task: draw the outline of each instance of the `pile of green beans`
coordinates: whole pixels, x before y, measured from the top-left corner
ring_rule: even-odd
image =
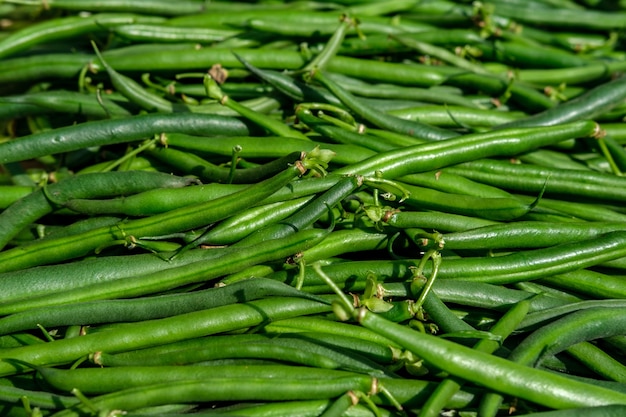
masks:
[[[0,415],[9,417],[220,416],[395,417],[626,416],[626,1],[581,0],[322,0],[318,1],[0,0]]]

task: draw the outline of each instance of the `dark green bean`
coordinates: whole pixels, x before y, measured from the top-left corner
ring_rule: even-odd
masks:
[[[256,167],[244,169],[238,169],[218,166],[196,155],[172,148],[166,147],[161,147],[157,149],[148,149],[143,153],[175,168],[180,172],[197,177],[202,181],[206,183],[251,183],[265,179],[274,175],[281,171],[289,164],[293,164],[302,156],[300,151],[295,151],[262,165]]]
[[[162,382],[171,382],[179,380],[191,380],[212,379],[216,377],[215,370],[210,366],[123,366],[125,367],[81,368],[69,370],[46,367],[42,367],[37,370],[47,383],[62,391],[70,391],[74,388],[78,389],[84,394],[101,394],[129,388],[136,387]],[[220,367],[220,377],[235,378],[244,378],[253,377],[267,379],[279,379],[286,378],[299,372],[303,368],[292,365],[272,365],[244,366],[232,365]],[[303,379],[329,379],[354,375],[347,371],[312,368],[307,368],[307,372],[300,373]]]
[[[237,243],[238,246],[242,246],[260,244],[268,239],[276,239],[285,237],[310,226],[331,208],[338,204],[359,188],[362,184],[362,178],[355,176],[349,176],[340,179],[337,183],[293,214],[277,223],[266,226],[254,232]]]
[[[234,211],[250,206],[284,186],[305,169],[301,163],[297,163],[271,178],[252,185],[238,192],[217,199],[188,206],[167,212],[144,218],[132,220],[110,227],[104,227],[85,233],[64,238],[43,240],[24,247],[14,248],[0,253],[2,260],[2,271],[6,271],[79,257],[89,253],[93,250],[116,241],[124,242],[131,236],[141,239],[142,237],[164,235],[188,230],[204,226],[232,215]],[[60,246],[63,250],[59,251]]]
[[[97,200],[75,199],[67,200],[66,207],[81,212],[86,211],[91,215],[110,214],[122,214],[132,216],[147,216],[164,212],[204,201],[216,199],[242,190],[247,185],[239,184],[226,184],[212,183],[187,188],[185,193],[172,191],[176,190],[181,191],[181,189],[156,189],[123,197],[112,199],[101,199]]]
[[[597,200],[622,201],[626,196],[623,192],[624,179],[610,174],[590,171],[557,169],[526,164],[513,164],[509,162],[500,160],[475,160],[447,169],[452,172],[469,178],[476,181],[499,187],[534,193],[544,192],[546,196],[555,195],[568,195],[578,197],[584,197]]]
[[[91,1],[87,2],[80,0],[51,0],[40,3],[53,10],[83,11],[98,12],[116,12],[120,11],[132,13],[141,13],[157,15],[182,15],[198,13],[205,11],[208,5],[199,3],[195,1],[184,0],[179,2],[175,5],[169,2],[157,0],[135,2],[131,2],[124,0]]]
[[[626,230],[626,223],[594,222],[572,222],[560,223],[519,221],[512,223],[493,225],[452,233],[445,234],[443,237],[446,249],[490,249],[537,248],[550,246],[563,243],[586,239],[616,230]]]
[[[364,119],[378,127],[422,139],[431,140],[438,140],[447,139],[458,135],[454,132],[429,126],[418,122],[415,122],[380,113],[377,109],[371,108],[355,100],[353,96],[339,85],[320,71],[314,71],[312,75],[312,79],[319,82],[327,88],[349,108],[355,113]]]
[[[622,404],[626,402],[624,394],[572,380],[554,374],[520,365],[495,356],[476,351],[449,341],[416,331],[404,326],[389,322],[364,309],[360,309],[355,315],[361,325],[389,337],[429,363],[453,376],[479,384],[497,392],[508,394],[554,409],[571,408],[593,405]]]
[[[277,298],[253,301],[249,303],[228,305],[166,318],[135,323],[100,333],[93,333],[77,338],[65,339],[41,345],[4,349],[0,354],[3,360],[0,364],[0,374],[7,375],[24,370],[24,366],[15,361],[21,361],[37,366],[67,363],[96,351],[106,351],[112,353],[173,342],[180,340],[255,326],[270,320],[277,320],[305,314],[312,314],[329,311],[330,306],[309,300],[288,298]]]
[[[15,96],[8,96],[0,98],[0,102],[3,106],[1,111],[0,118],[7,118],[22,117],[28,115],[37,115],[49,113],[68,113],[74,115],[83,115],[87,117],[102,119],[128,116],[132,115],[125,107],[114,100],[104,95],[100,97],[70,91],[56,90],[51,90]],[[27,106],[20,110],[21,106]]]
[[[106,300],[66,304],[38,309],[32,309],[19,313],[0,318],[0,334],[7,334],[24,330],[36,329],[38,325],[50,327],[121,322],[131,322],[161,318],[238,302],[245,302],[269,296],[293,296],[322,301],[319,297],[304,293],[277,281],[263,278],[256,278],[252,280],[242,281],[226,286],[188,293],[172,294],[150,297],[116,300]]]
[[[4,58],[27,49],[42,42],[47,42],[81,35],[116,25],[142,22],[151,23],[163,22],[164,18],[127,14],[98,14],[88,16],[73,16],[42,22],[38,24],[31,25],[8,36],[0,41],[0,57]]]
[[[530,211],[533,206],[525,203],[513,197],[481,198],[468,195],[446,193],[422,187],[405,184],[403,186],[410,192],[410,196],[405,200],[405,204],[415,208],[448,212],[449,213],[483,218],[490,220],[500,221],[517,219]]]
[[[319,380],[309,379],[305,380],[294,378],[281,380],[281,389],[274,391],[275,381],[260,378],[232,379],[223,378],[204,381],[200,380],[192,380],[153,384],[148,387],[131,388],[113,393],[91,398],[91,404],[102,409],[122,409],[130,411],[144,407],[151,407],[164,404],[224,401],[276,401],[314,399],[324,399],[336,397],[350,390],[365,392],[370,392],[375,381],[370,377],[359,377],[355,376]],[[89,412],[90,408],[82,404],[57,413],[54,417],[77,417]]]
[[[545,111],[498,126],[498,128],[521,126],[546,126],[562,124],[577,120],[582,120],[586,119],[593,120],[600,115],[605,113],[624,101],[626,97],[626,77],[620,77],[612,81],[598,85],[577,97],[567,101]]]
[[[2,314],[25,311],[31,308],[43,307],[81,301],[87,301],[149,295],[158,293],[186,285],[203,282],[236,272],[244,268],[272,261],[281,261],[320,242],[328,232],[319,229],[300,231],[294,235],[281,239],[267,240],[263,245],[228,248],[221,257],[212,259],[209,263],[201,261],[190,263],[174,268],[168,269],[167,273],[159,274],[149,273],[139,276],[121,277],[112,281],[98,282],[88,285],[38,297],[31,297],[14,302],[4,302],[0,308]]]
[[[51,410],[70,407],[76,405],[79,401],[77,398],[53,393],[31,390],[15,387],[0,385],[0,402],[5,403],[12,404],[10,403],[20,404],[23,398],[27,398],[31,407],[37,407],[46,410]]]
[[[587,137],[597,134],[599,128],[594,122],[582,121],[568,124],[550,127],[514,129],[488,132],[489,133],[470,134],[455,138],[380,153],[359,163],[335,170],[335,174],[350,174],[372,175],[377,171],[383,171],[384,178],[391,179],[412,173],[430,171],[467,161],[472,161],[494,155],[514,155],[527,152],[533,149],[558,143],[574,137]]]
[[[5,163],[26,160],[42,156],[102,145],[107,145],[134,141],[162,133],[175,132],[199,135],[204,135],[208,133],[215,135],[248,135],[251,131],[249,124],[238,119],[223,116],[181,113],[134,116],[110,120],[94,121],[82,123],[74,126],[62,127],[49,132],[38,133],[0,144],[0,163]]]
[[[122,171],[79,175],[66,178],[54,184],[47,185],[19,200],[0,214],[0,250],[24,228],[73,198],[94,198],[137,193],[156,188],[176,188],[185,187],[197,181],[193,179],[174,176],[163,173],[139,171]]]

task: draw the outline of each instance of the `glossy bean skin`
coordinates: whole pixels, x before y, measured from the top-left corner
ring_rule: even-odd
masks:
[[[176,366],[126,366],[122,367],[107,367],[100,369],[101,373],[97,369],[91,368],[82,368],[69,370],[47,367],[42,367],[38,370],[45,381],[60,390],[69,391],[73,388],[78,388],[83,394],[102,394],[128,388],[141,386],[159,382],[172,382],[178,380],[198,380],[216,378],[215,370],[208,366],[192,366],[188,367]],[[255,376],[256,378],[273,379],[288,378],[299,370],[299,367],[292,365],[274,365],[244,366],[232,365],[221,368],[221,377],[238,378],[245,378]],[[311,373],[302,373],[301,377],[305,379],[314,378],[331,378],[355,375],[347,371],[335,370],[324,370],[313,368],[307,368]]]
[[[251,132],[249,125],[237,119],[229,117],[179,113],[172,114],[144,115],[118,119],[87,122],[74,126],[70,126],[57,129],[52,132],[43,132],[20,138],[20,140],[7,142],[0,144],[0,164],[30,159],[45,155],[61,153],[93,146],[106,145],[135,141],[161,133],[176,132],[202,135],[208,131],[217,134],[246,135]]]
[[[361,324],[367,328],[375,330],[399,343],[433,365],[459,378],[471,380],[496,391],[510,394],[553,409],[570,408],[593,405],[623,404],[626,400],[621,393],[570,380],[566,378],[536,369],[531,369],[485,353],[474,351],[469,348],[389,322],[361,308],[356,316]],[[449,359],[441,361],[442,356]],[[533,378],[527,378],[530,373]]]
[[[74,198],[95,198],[136,193],[156,188],[176,188],[188,186],[196,181],[191,178],[177,177],[163,173],[134,171],[126,172],[112,172],[97,174],[87,174],[71,177],[54,184],[47,185],[23,198],[9,207],[0,214],[0,249],[4,247],[13,237],[29,224],[35,222],[46,214],[50,213],[57,207],[61,206],[68,200]]]
[[[499,160],[476,160],[452,169],[450,171],[477,181],[520,191],[539,193],[544,187],[547,198],[552,194],[561,195],[583,196],[600,200],[617,201],[622,201],[622,178],[609,174],[576,170],[562,170],[536,166],[528,164],[513,164]]]
[[[188,293],[181,293],[150,297],[65,304],[39,309],[32,309],[19,313],[0,318],[0,327],[5,334],[36,328],[38,324],[49,328],[60,326],[122,322],[133,322],[161,318],[238,302],[243,302],[270,296],[300,296],[320,301],[324,300],[295,290],[291,287],[265,278],[255,278],[254,280],[242,281],[226,286]]]
[[[575,120],[590,119],[592,120],[600,115],[605,113],[618,104],[623,101],[626,96],[626,77],[621,77],[600,85],[571,100],[537,114],[501,125],[500,127],[527,126],[546,126],[566,123]]]
[[[507,134],[501,134],[505,131],[495,131],[482,134],[471,134],[446,140],[395,150],[380,153],[359,163],[335,170],[335,174],[357,173],[363,175],[373,175],[376,170],[383,171],[384,178],[391,179],[412,173],[430,171],[459,163],[488,157],[495,154],[502,155],[512,155],[529,151],[536,148],[564,141],[573,137],[585,137],[593,135],[598,132],[596,123],[583,121],[557,127],[527,128],[523,130],[507,130]]]
[[[36,366],[57,364],[70,362],[95,351],[104,350],[112,353],[160,344],[258,325],[270,317],[277,319],[307,314],[329,311],[329,306],[313,301],[287,298],[259,300],[246,304],[229,305],[167,318],[137,323],[119,328],[119,337],[112,337],[112,332],[95,333],[78,338],[59,340],[58,343],[35,346],[28,346],[4,350],[0,355],[5,361],[0,365],[0,374],[9,375],[24,370],[22,366],[5,359],[12,359],[24,361]]]
[[[85,34],[109,26],[139,22],[159,22],[164,20],[161,18],[127,14],[98,14],[98,15],[86,17],[76,16],[67,17],[64,19],[39,23],[38,25],[32,25],[14,33],[0,42],[0,57],[4,58],[27,49],[44,41],[50,41]]]
[[[230,194],[218,199],[181,208],[145,218],[132,220],[118,225],[96,229],[85,233],[64,238],[35,242],[27,247],[15,248],[2,252],[0,258],[4,257],[4,271],[13,270],[82,256],[101,246],[116,240],[124,240],[129,236],[153,236],[178,232],[204,226],[218,220],[228,217],[238,207],[242,208],[248,206],[263,196],[269,196],[278,189],[287,184],[298,175],[302,173],[302,166],[294,165],[271,178],[250,186],[236,193]],[[63,251],[58,250],[58,244],[65,245]],[[210,209],[210,215],[205,214]]]
[[[225,275],[234,273],[244,268],[272,261],[281,261],[320,242],[327,235],[326,231],[316,229],[303,231],[284,239],[275,239],[266,241],[264,246],[226,248],[221,257],[212,257],[212,262],[199,261],[182,265],[168,270],[163,274],[148,273],[141,275],[142,281],[137,280],[137,276],[125,276],[114,280],[94,283],[90,285],[71,289],[38,297],[31,297],[14,302],[10,300],[1,306],[3,314],[24,311],[30,308],[65,304],[72,301],[87,301],[149,295],[158,293],[191,284],[204,282]]]
[[[38,115],[52,113],[68,113],[92,118],[103,119],[111,117],[123,117],[131,115],[130,111],[125,108],[123,104],[104,95],[98,99],[95,95],[90,95],[82,94],[70,91],[58,91],[52,90],[20,95],[8,96],[0,98],[0,102],[3,104],[2,109],[0,114],[0,118],[5,118],[22,117],[26,115]],[[20,106],[24,106],[21,111]]]
[[[542,247],[579,240],[586,239],[616,230],[623,230],[626,224],[594,222],[574,222],[558,223],[521,221],[504,225],[487,226],[462,232],[445,234],[443,238],[447,249],[486,249],[523,248]]]
[[[98,407],[108,409],[112,408],[130,410],[176,402],[191,403],[197,402],[257,400],[265,401],[315,399],[333,398],[340,395],[349,390],[356,390],[364,392],[370,392],[373,382],[371,377],[342,377],[331,380],[306,380],[292,379],[283,381],[284,385],[280,391],[274,392],[270,389],[275,381],[260,379],[220,379],[208,381],[193,380],[156,384],[152,384],[149,389],[147,387],[131,388],[91,399],[92,404]],[[82,415],[89,410],[86,406],[80,405],[55,413],[55,417],[72,417]],[[216,390],[217,385],[220,389]]]

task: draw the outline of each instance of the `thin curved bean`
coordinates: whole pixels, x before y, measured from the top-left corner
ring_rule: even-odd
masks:
[[[339,85],[320,71],[314,71],[312,75],[312,79],[319,82],[328,89],[341,100],[344,105],[364,119],[378,127],[426,140],[438,140],[447,139],[458,135],[454,132],[429,126],[418,122],[415,122],[387,115],[367,106],[362,103],[355,100],[353,96]]]
[[[616,79],[595,87],[575,98],[562,103],[545,111],[498,126],[497,128],[529,126],[548,126],[561,124],[584,119],[592,120],[600,115],[605,113],[624,101],[626,97],[626,77],[620,77]]]
[[[336,174],[350,174],[373,175],[375,171],[383,171],[384,178],[391,179],[413,173],[430,171],[467,161],[472,161],[494,155],[509,156],[527,152],[534,149],[555,144],[576,137],[589,137],[598,133],[598,127],[594,122],[582,121],[553,127],[528,128],[493,131],[488,133],[470,134],[455,138],[380,153],[359,163],[335,170]]]

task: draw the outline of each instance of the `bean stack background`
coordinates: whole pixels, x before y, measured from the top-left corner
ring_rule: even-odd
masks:
[[[626,2],[589,0],[391,1],[244,2],[168,1],[5,0],[0,2],[0,403],[2,416],[173,416],[192,414],[216,416],[622,416],[626,411],[626,273],[626,150]]]

